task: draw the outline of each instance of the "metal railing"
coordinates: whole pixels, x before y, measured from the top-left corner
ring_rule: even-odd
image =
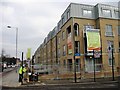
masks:
[[[42,65],[38,67],[40,67],[39,70],[36,71],[41,74],[40,76],[45,79],[53,79],[57,78],[62,79],[69,79],[67,78],[72,79],[74,79],[74,65],[72,64],[62,65],[63,64],[59,65]],[[81,66],[76,64],[76,70],[77,76],[77,80],[80,79],[90,79],[94,78],[94,67],[93,65],[85,65],[84,69],[80,67]],[[95,72],[96,76],[95,78],[100,78],[104,79],[111,78],[110,80],[112,80],[112,69],[110,68],[111,69],[106,69],[104,65],[104,68],[102,64],[96,64],[95,67]],[[115,68],[114,66],[115,77],[118,77],[119,76],[119,72],[120,70],[117,70],[116,66]]]

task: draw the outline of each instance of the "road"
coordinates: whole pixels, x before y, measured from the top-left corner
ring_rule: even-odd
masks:
[[[21,86],[16,88],[14,87],[15,88],[11,87],[7,88],[8,87],[4,87],[3,90],[120,90],[116,87],[112,87],[114,86],[109,85],[109,87],[104,86],[103,84],[102,88],[100,84],[100,86],[93,84],[94,85],[89,85],[85,84],[87,85],[74,84],[70,84],[68,85],[39,85],[31,86],[33,85],[29,86]]]

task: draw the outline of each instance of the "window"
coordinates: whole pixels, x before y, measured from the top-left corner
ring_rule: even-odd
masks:
[[[60,49],[58,49],[58,57],[60,57]]]
[[[111,10],[105,9],[103,9],[103,16],[108,17],[112,17]]]
[[[68,36],[70,33],[71,35],[71,27],[70,25],[67,29]]]
[[[66,67],[66,60],[63,61],[63,66]]]
[[[112,66],[112,59],[113,61],[113,66],[115,64],[114,57],[112,58],[114,59],[110,58],[109,59],[109,65]]]
[[[70,17],[70,10],[68,10],[67,15],[67,19],[71,18]]]
[[[114,49],[114,42],[113,41],[109,41],[108,39],[107,43],[108,41],[108,47],[110,44],[113,49]]]
[[[60,24],[58,24],[58,31],[60,31]]]
[[[80,42],[79,41],[75,41],[75,53],[80,53]]]
[[[64,41],[65,37],[65,31],[63,31],[62,34],[62,38]]]
[[[68,71],[72,71],[73,70],[72,67],[73,67],[72,63],[72,59],[68,59],[67,64],[68,62],[67,69],[68,67]]]
[[[119,16],[119,12],[115,10],[114,13],[115,11],[115,18],[118,18]]]
[[[54,57],[54,53],[52,51],[52,60]]]
[[[108,41],[108,46],[112,45],[111,46],[111,47],[113,50],[114,53],[115,51],[114,46],[114,42],[113,41],[109,41],[108,39],[107,43]]]
[[[79,25],[76,23],[75,22],[74,28],[75,32],[75,36],[78,36],[79,34]]]
[[[67,55],[66,54],[66,47],[67,46],[63,45],[63,56]]]
[[[70,25],[67,29],[67,52],[69,55],[72,54],[72,38],[71,31],[71,27]]]
[[[54,52],[54,58],[56,58],[56,52]]]
[[[120,41],[119,43],[119,53],[120,51]]]
[[[118,35],[120,35],[120,26],[117,27],[118,31]]]
[[[65,18],[64,20],[64,15],[62,18],[62,23],[63,25]]]
[[[58,44],[60,44],[60,36],[58,39]]]
[[[84,9],[83,12],[83,16],[88,17],[92,17],[92,10],[88,10]]]
[[[55,44],[52,46],[56,47],[56,40],[55,39],[53,43]]]
[[[113,36],[112,27],[112,25],[106,25],[106,29],[105,34],[107,36]]]
[[[75,62],[76,60],[76,72],[80,72],[80,59],[76,59]]]
[[[94,25],[84,25],[84,29],[86,30],[87,29],[94,29]]]

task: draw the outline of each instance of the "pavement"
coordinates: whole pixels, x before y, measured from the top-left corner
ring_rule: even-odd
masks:
[[[1,86],[5,86],[8,87],[6,86],[11,87],[16,87],[20,86],[19,82],[18,81],[18,73],[16,73],[17,68],[10,68],[10,69],[5,71],[5,72],[2,73],[2,76],[1,79],[2,77],[1,81],[2,79],[1,83],[2,82]]]
[[[88,83],[90,84],[86,83],[81,83],[83,84],[79,83],[73,83],[69,84],[71,83],[67,84],[43,84],[45,85],[40,84],[42,85],[38,84],[38,86],[36,82],[35,84],[23,85],[19,87],[3,87],[3,90],[119,90],[118,87],[117,87],[113,84],[103,84],[97,83],[99,84],[93,83]]]
[[[51,88],[56,87],[56,88],[61,87],[66,88],[66,87],[70,88],[70,87],[73,88],[100,88],[104,87],[107,88],[109,87],[114,88],[118,88],[118,81],[106,80],[98,80],[97,78],[96,82],[93,82],[93,79],[91,79],[83,80],[85,79],[81,80],[77,80],[77,83],[74,83],[74,80],[56,80],[58,79],[54,80],[46,80],[37,82],[33,82],[25,83],[22,85],[19,84],[18,79],[18,73],[16,73],[16,69],[17,69],[17,68],[12,71],[8,73],[2,77],[2,87],[4,88],[6,87],[11,88],[15,87],[14,88],[33,88],[31,87],[38,88],[42,88],[46,87],[44,88],[51,87]],[[57,89],[52,89],[55,90],[59,90]],[[14,90],[16,89],[12,89],[10,90]],[[44,90],[44,89],[40,89],[40,90]],[[46,90],[50,90],[48,89],[46,89]],[[59,89],[62,90],[64,89]],[[23,89],[19,89],[21,90]],[[67,90],[69,90],[68,88]],[[69,89],[71,90],[73,89]],[[76,90],[78,89],[74,89]]]

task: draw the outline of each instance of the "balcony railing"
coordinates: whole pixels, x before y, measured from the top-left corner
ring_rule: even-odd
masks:
[[[113,36],[113,32],[105,32],[105,36]]]

